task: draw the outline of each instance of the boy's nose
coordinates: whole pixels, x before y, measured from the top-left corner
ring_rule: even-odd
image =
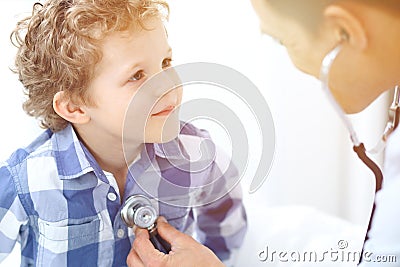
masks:
[[[178,104],[178,88],[176,88],[169,90],[162,98],[163,102],[167,104],[174,105],[174,106]]]
[[[155,75],[152,79],[154,79],[152,85],[155,87],[153,87],[155,95],[159,97],[161,97],[167,101],[167,97],[171,102],[176,103],[178,96],[178,90],[175,90],[182,86],[181,81],[179,77],[173,68],[170,68],[166,70],[162,70]]]

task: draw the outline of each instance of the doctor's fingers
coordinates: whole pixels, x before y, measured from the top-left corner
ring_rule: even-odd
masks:
[[[137,254],[133,248],[132,248],[127,258],[126,262],[128,266],[129,267],[145,267],[139,256]]]
[[[165,218],[161,216],[157,219],[157,224],[158,234],[166,241],[171,244],[172,247],[178,249],[181,247],[185,247],[188,245],[195,245],[199,243],[196,241],[190,236],[179,231],[167,222]]]
[[[149,234],[147,230],[138,228],[135,232],[135,239],[133,243],[131,252],[132,256],[137,261],[136,256],[140,259],[142,266],[166,266],[167,259],[168,255],[165,254],[154,248],[153,244],[149,241]]]

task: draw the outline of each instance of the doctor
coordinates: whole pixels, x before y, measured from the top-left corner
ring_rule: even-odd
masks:
[[[362,111],[382,93],[393,88],[400,83],[400,1],[396,0],[251,0],[260,20],[262,31],[276,39],[285,46],[295,66],[304,72],[319,78],[324,59],[336,49],[336,54],[332,57],[328,75],[330,80],[327,85],[340,109],[349,114]],[[369,236],[364,246],[364,250],[377,255],[395,255],[400,261],[400,128],[389,138],[386,151],[383,187],[376,196],[376,207]],[[158,223],[159,234],[172,245],[172,252],[166,255],[154,249],[145,230],[136,229],[136,238],[127,260],[128,266],[223,266],[211,251],[191,238],[177,231],[161,218]],[[360,266],[396,266],[380,263],[362,262]]]

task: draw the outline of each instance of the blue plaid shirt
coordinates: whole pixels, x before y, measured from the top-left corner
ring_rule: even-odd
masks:
[[[214,251],[221,260],[226,260],[231,257],[232,251],[240,247],[246,231],[246,217],[242,201],[241,189],[237,184],[237,172],[228,158],[219,153],[205,132],[188,124],[183,127],[180,137],[164,145],[146,144],[140,156],[129,169],[124,196],[120,197],[117,184],[112,174],[103,171],[89,152],[77,137],[71,125],[56,133],[47,130],[26,148],[17,150],[6,162],[0,164],[0,262],[10,253],[17,241],[21,243],[21,266],[126,266],[126,259],[134,239],[134,234],[131,228],[127,228],[122,221],[119,213],[125,200],[132,194],[143,194],[149,196],[160,215],[165,216],[172,225],[181,231],[191,235]],[[187,160],[206,139],[206,148],[202,147],[202,159],[208,155],[215,155],[212,159],[205,160],[202,166],[196,165],[194,173],[190,170],[200,161],[192,162]]]

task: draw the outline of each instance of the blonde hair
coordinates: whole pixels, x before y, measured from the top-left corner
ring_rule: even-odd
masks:
[[[12,43],[19,49],[16,55],[14,72],[18,74],[27,98],[22,107],[27,114],[40,120],[42,128],[49,128],[54,132],[64,129],[68,122],[56,114],[52,105],[53,97],[57,92],[62,91],[71,99],[82,103],[91,103],[86,90],[93,76],[95,66],[102,58],[100,46],[101,40],[112,32],[129,30],[133,27],[139,27],[145,30],[144,23],[147,19],[157,17],[168,20],[169,8],[167,3],[162,0],[50,0],[43,5],[39,3],[34,4],[32,15],[18,22],[16,28],[11,35]]]

